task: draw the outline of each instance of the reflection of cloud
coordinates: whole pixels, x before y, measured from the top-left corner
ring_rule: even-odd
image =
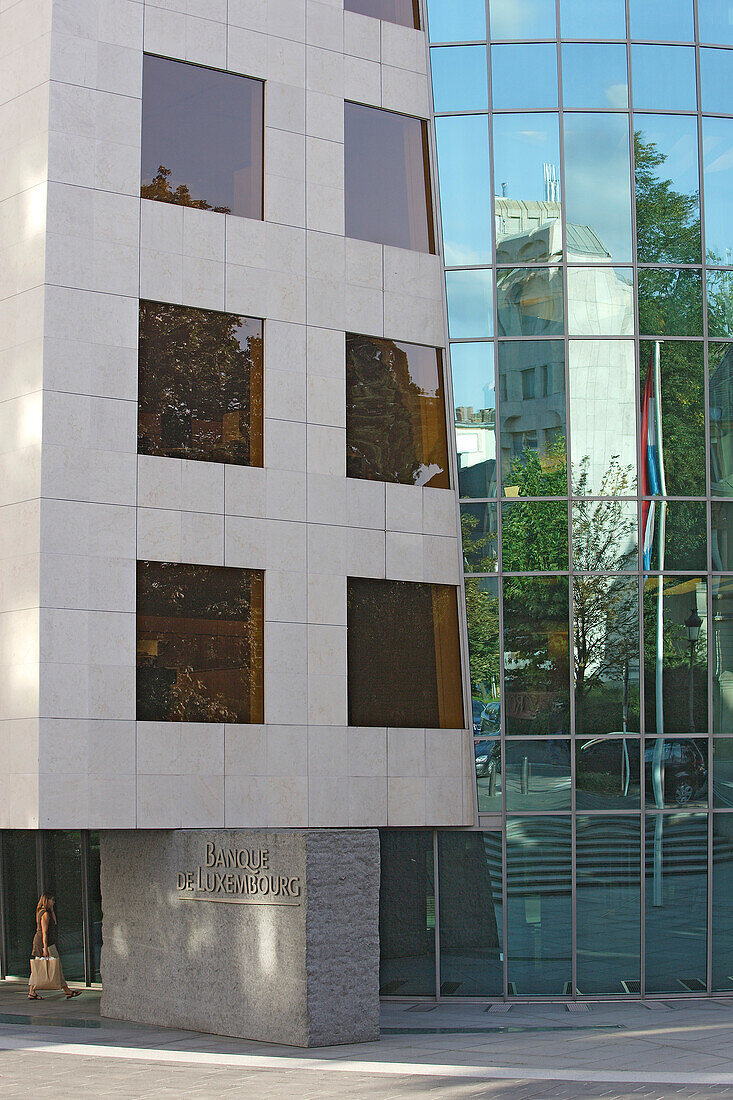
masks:
[[[548,136],[547,130],[540,131],[532,130],[518,130],[519,135],[537,143],[542,143],[546,141]]]
[[[708,173],[727,171],[733,168],[733,146],[706,166],[704,170]]]
[[[450,265],[455,267],[474,266],[487,263],[487,258],[484,249],[477,251],[459,244],[445,236],[444,243],[444,247],[446,254],[446,266]],[[487,205],[489,200],[487,196]]]
[[[626,83],[622,83],[608,86],[605,90],[605,96],[609,106],[613,108],[623,109],[627,107],[628,99],[628,87]]]

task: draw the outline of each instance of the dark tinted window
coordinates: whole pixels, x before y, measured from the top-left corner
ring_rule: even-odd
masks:
[[[345,211],[347,236],[419,251],[434,252],[434,241],[426,122],[413,117],[347,102],[345,106]]]
[[[380,19],[405,26],[420,29],[418,0],[345,0],[344,5],[345,10]]]
[[[349,724],[356,726],[459,728],[463,727],[463,717],[456,589],[449,586],[407,582],[348,578],[348,670]]]
[[[263,574],[259,571],[186,564],[139,561],[137,568],[137,719],[151,721],[244,722],[263,722]]]
[[[438,349],[412,344],[398,343],[384,339],[347,334],[346,344],[347,440],[347,474],[351,477],[449,489],[447,441],[442,364],[442,357]]]
[[[161,303],[140,302],[138,421],[138,453],[248,465],[262,465],[262,321],[242,316]]]
[[[141,194],[146,198],[259,219],[262,215],[263,83],[257,80],[146,54],[144,59],[143,88]]]

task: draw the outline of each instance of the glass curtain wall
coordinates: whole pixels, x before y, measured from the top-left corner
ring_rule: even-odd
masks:
[[[504,996],[671,995],[733,990],[731,924],[733,671],[733,494],[733,234],[728,210],[733,182],[733,44],[723,0],[685,0],[667,7],[642,0],[609,0],[600,7],[575,0],[485,0],[459,16],[451,0],[427,0],[462,530],[479,821],[503,824]]]

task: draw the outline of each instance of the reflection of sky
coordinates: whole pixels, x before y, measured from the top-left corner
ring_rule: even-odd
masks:
[[[494,109],[528,109],[558,107],[557,51],[555,44],[510,44],[491,46],[492,82],[492,100]],[[521,79],[517,79],[517,74],[521,74]]]
[[[555,0],[489,0],[491,36],[494,39],[529,39],[554,38],[556,34]],[[525,74],[518,74],[521,79]]]
[[[482,409],[495,408],[494,369],[494,352],[492,343],[480,343],[453,344],[450,351],[453,386],[454,405]]]
[[[502,195],[502,186],[505,182],[507,197],[528,200],[544,200],[543,162],[548,162],[555,165],[559,171],[559,145],[557,116],[553,114],[520,114],[516,115],[498,115],[494,117],[494,194]]]
[[[703,143],[706,243],[708,257],[715,256],[715,261],[727,265],[733,264],[733,223],[730,216],[733,184],[733,119],[704,118],[703,123]]]
[[[720,0],[698,0],[698,14],[700,41],[729,45],[733,44],[733,21],[730,16],[730,10],[727,4],[721,4]]]
[[[625,0],[564,0],[560,0],[561,30],[563,38],[580,38],[603,39],[626,38]]]
[[[484,115],[447,117],[436,119],[436,133],[445,260],[447,266],[465,266],[491,262],[491,226],[488,137],[488,117]]]
[[[469,41],[486,40],[485,9],[484,0],[428,0],[428,22],[430,40],[436,42]]]
[[[699,190],[698,149],[697,122],[694,117],[682,116],[634,114],[634,129],[641,132],[641,142],[655,144],[660,152],[668,158],[656,169],[658,178],[671,181],[673,190],[694,196]]]
[[[733,51],[722,49],[701,49],[701,109],[706,112],[723,113],[731,113],[731,101],[730,90],[733,85]]]
[[[621,45],[573,44],[562,46],[563,101],[566,108],[626,108],[628,101],[626,47]]]
[[[634,109],[661,110],[696,110],[696,85],[695,52],[693,47],[645,45],[631,45],[632,92]]]
[[[673,0],[630,0],[630,25],[632,38],[656,41],[694,41],[693,5],[692,0],[673,2]],[[717,5],[721,0],[713,0]]]
[[[450,336],[454,339],[487,337],[492,335],[493,313],[492,273],[486,269],[476,271],[455,271],[446,273],[446,285]]]
[[[631,211],[628,120],[626,115],[566,114],[565,119],[565,181],[566,215],[568,223],[591,226],[614,260],[621,262],[631,260]]]
[[[488,105],[487,70],[487,55],[485,46],[439,47],[431,50],[431,64],[434,104],[435,112],[478,110],[486,110]]]

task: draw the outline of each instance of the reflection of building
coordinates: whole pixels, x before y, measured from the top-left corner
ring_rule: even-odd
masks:
[[[471,407],[462,406],[455,409],[455,427],[459,474],[462,495],[467,496],[493,495],[490,486],[496,488],[495,408],[484,408],[475,410]]]

